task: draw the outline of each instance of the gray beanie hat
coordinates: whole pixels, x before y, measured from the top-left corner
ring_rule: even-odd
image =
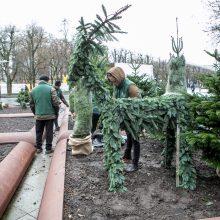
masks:
[[[46,75],[41,75],[39,78],[39,80],[43,80],[48,82],[49,81],[49,77]]]

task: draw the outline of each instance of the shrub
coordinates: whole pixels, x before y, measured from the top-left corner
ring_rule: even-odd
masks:
[[[18,94],[17,99],[16,101],[20,104],[23,109],[27,108],[27,103],[29,103],[29,91],[26,85],[24,90],[23,87]]]

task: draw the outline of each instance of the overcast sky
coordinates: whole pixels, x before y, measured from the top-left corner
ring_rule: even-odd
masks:
[[[214,59],[207,55],[204,51],[205,49],[213,53],[215,46],[212,45],[211,38],[204,32],[205,26],[209,19],[208,11],[203,2],[204,0],[114,0],[34,0],[1,0],[0,5],[1,10],[0,15],[0,26],[11,24],[15,25],[20,28],[24,28],[29,24],[34,22],[43,27],[46,32],[54,34],[58,36],[62,20],[67,19],[70,23],[70,29],[74,32],[79,23],[80,16],[83,16],[86,22],[92,22],[95,18],[96,14],[102,15],[101,5],[104,4],[108,13],[112,13],[124,6],[128,4],[132,5],[127,11],[122,14],[122,18],[117,23],[123,30],[129,33],[115,36],[120,40],[108,45],[112,48],[118,49],[122,48],[133,51],[137,53],[147,54],[154,57],[169,60],[169,54],[172,53],[171,40],[171,36],[176,37],[176,17],[178,17],[179,29],[179,37],[182,37],[184,45],[183,50],[187,63],[191,63],[197,65],[213,65]]]

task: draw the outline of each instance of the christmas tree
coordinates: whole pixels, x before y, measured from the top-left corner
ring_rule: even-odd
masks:
[[[220,57],[217,49],[213,54],[207,51],[206,52],[211,56],[215,58],[216,62],[215,67],[217,72],[211,75],[209,74],[200,76],[199,78],[204,88],[208,91],[207,95],[193,95],[190,103],[192,118],[192,131],[188,133],[187,138],[191,146],[192,146],[197,150],[202,150],[202,158],[209,164],[217,170],[219,176],[220,164]]]

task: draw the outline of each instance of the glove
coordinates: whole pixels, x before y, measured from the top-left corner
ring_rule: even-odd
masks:
[[[32,112],[35,116],[35,108],[36,107],[30,106]]]

